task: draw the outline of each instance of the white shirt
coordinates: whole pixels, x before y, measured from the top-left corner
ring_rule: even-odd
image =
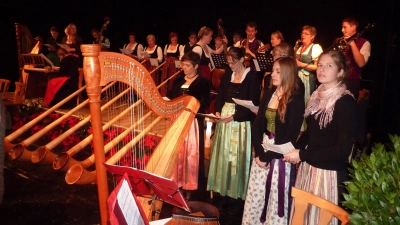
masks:
[[[371,45],[369,41],[366,41],[363,45],[360,50],[360,53],[364,56],[365,62],[366,63],[368,62],[370,55],[371,49]]]
[[[132,48],[127,47],[130,45],[128,44],[126,44],[122,47],[125,49],[129,49],[133,51],[134,50],[136,46],[138,46],[137,51],[137,55],[135,56],[138,56],[138,59],[141,60],[143,50],[143,46],[141,44],[135,43],[132,47]]]
[[[163,54],[162,49],[157,46],[159,45],[155,45],[155,49],[151,51],[148,50],[147,47],[143,50],[147,52],[150,54],[152,54],[156,49],[157,51],[157,56],[158,56],[157,58],[160,64],[162,62],[163,58]]]
[[[164,49],[164,55],[167,55],[167,53],[176,53],[176,52],[179,48],[180,57],[179,55],[179,60],[181,60],[181,59],[184,54],[184,47],[185,46],[181,45],[178,44],[179,47],[173,50],[169,49],[168,50],[168,46],[172,46],[170,44],[168,45],[166,45]]]
[[[202,56],[203,48],[200,46],[195,46],[192,50],[192,51],[197,53],[201,56],[200,57]],[[205,56],[208,58],[210,58],[210,54],[212,51],[212,49],[207,45],[205,45],[206,48],[209,54],[208,55],[205,50],[204,53],[205,51]]]
[[[311,55],[313,60],[317,60],[319,56],[320,56],[323,51],[321,46],[318,44],[310,44],[312,45],[308,46],[306,50],[304,51],[301,50],[303,50],[302,47],[297,50],[296,55],[301,53],[300,52],[302,51],[303,56],[304,55],[307,55],[311,47],[312,46],[313,46],[312,50],[312,54]]]
[[[248,69],[247,67],[243,73],[242,77],[240,81],[241,84],[250,70],[249,66]],[[235,72],[233,72],[231,76],[231,82],[235,82],[234,81]]]

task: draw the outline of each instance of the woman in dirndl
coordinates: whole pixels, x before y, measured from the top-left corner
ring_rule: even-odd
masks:
[[[249,182],[243,215],[242,224],[250,225],[259,224],[288,224],[291,200],[290,190],[294,183],[296,170],[295,165],[284,161],[282,154],[268,150],[267,144],[281,145],[289,142],[294,145],[299,134],[302,122],[305,105],[303,97],[303,91],[297,80],[297,69],[295,60],[291,57],[283,57],[276,60],[273,66],[270,85],[262,100],[255,120],[252,129],[252,138],[256,157],[253,161],[251,169]]]
[[[302,27],[301,38],[301,47],[298,48],[295,53],[296,55],[296,60],[298,68],[298,75],[303,82],[305,87],[305,93],[304,98],[306,105],[308,101],[311,94],[313,93],[317,86],[315,74],[315,71],[317,67],[316,63],[318,58],[322,52],[322,48],[319,44],[315,44],[314,42],[317,32],[316,27],[306,25]]]
[[[255,116],[249,109],[234,102],[233,98],[252,101],[254,105],[258,105],[260,92],[260,82],[256,74],[244,65],[244,50],[233,46],[228,52],[226,56],[227,61],[231,70],[228,71],[223,75],[218,92],[218,97],[216,103],[215,114],[219,119],[215,131],[212,145],[212,149],[207,189],[212,191],[219,192],[221,196],[228,196],[234,199],[245,199],[249,176],[251,157],[251,123]]]
[[[306,191],[323,198],[340,206],[343,200],[344,184],[342,183],[349,179],[347,169],[349,165],[349,157],[352,150],[352,146],[357,127],[358,106],[352,94],[347,89],[343,81],[348,73],[349,69],[346,59],[342,52],[335,50],[331,50],[322,53],[318,61],[317,76],[318,80],[321,84],[318,88],[311,96],[304,115],[307,123],[307,130],[303,132],[297,143],[297,148],[284,155],[286,161],[295,163],[302,161],[299,167],[296,179],[295,187]],[[305,214],[304,224],[310,225],[314,224],[318,224],[319,216],[319,208],[315,206],[309,206]],[[329,224],[334,225],[338,224],[338,220],[334,217]],[[292,206],[292,211],[295,210]]]
[[[204,117],[196,116],[196,117],[191,126],[182,148],[179,154],[178,162],[171,178],[187,193],[192,190],[200,189],[204,190],[206,185],[204,161]],[[182,67],[183,73],[177,76],[171,89],[168,93],[168,98],[172,99],[184,95],[189,95],[195,97],[200,103],[200,107],[197,113],[205,113],[210,104],[210,94],[211,84],[209,80],[199,75],[199,69],[200,57],[197,53],[189,51],[182,58]],[[188,193],[186,196],[189,197]]]
[[[193,46],[192,50],[200,55],[201,59],[199,69],[200,67],[200,72],[202,76],[206,77],[207,79],[211,80],[210,60],[211,54],[219,54],[223,53],[224,48],[220,48],[216,50],[213,50],[209,45],[212,39],[213,35],[213,30],[207,26],[203,26],[199,31],[198,33],[198,37],[199,41]],[[223,42],[227,43],[227,41],[226,37],[223,37],[222,40]]]
[[[161,83],[168,79],[178,71],[178,69],[175,62],[180,60],[182,57],[184,53],[184,46],[179,44],[178,43],[178,34],[175,32],[171,32],[169,36],[170,43],[165,46],[164,49],[164,58],[166,62],[166,63],[163,67],[161,77]],[[166,85],[162,86],[159,90],[162,96],[166,96],[167,91],[171,90],[174,78],[172,78],[168,83],[168,85]]]

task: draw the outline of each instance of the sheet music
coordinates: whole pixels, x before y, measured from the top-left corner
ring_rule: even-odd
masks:
[[[261,145],[265,148],[263,149],[267,149],[267,151],[271,151],[282,154],[285,154],[295,149],[291,142],[289,142],[284,144],[278,145],[268,143],[264,143]]]
[[[64,44],[58,44],[57,42],[57,45],[64,49],[68,51],[75,51],[75,48],[70,48],[68,45]]]
[[[256,69],[257,72],[258,70],[258,72],[262,70],[260,68],[258,62],[256,59],[253,59],[254,64]]]
[[[181,63],[181,61],[177,60],[175,62],[175,67],[179,69],[182,68]]]
[[[126,49],[120,48],[119,51],[120,49],[121,53],[126,54],[130,54],[134,51],[130,49]]]
[[[171,218],[166,218],[164,219],[152,221],[149,222],[150,225],[164,225],[171,220],[173,219]]]
[[[150,58],[150,62],[152,66],[159,66],[158,59]]]
[[[259,107],[254,105],[252,101],[250,100],[242,100],[234,98],[232,98],[233,101],[238,104],[245,107],[250,109],[251,110],[258,110]]]
[[[117,195],[117,202],[120,207],[121,210],[128,225],[145,225],[145,223],[143,220],[139,210],[138,206],[135,201],[129,186],[126,180],[124,179],[120,189]]]
[[[53,45],[49,44],[45,44],[43,45],[49,48],[55,48]]]
[[[149,58],[150,58],[150,54],[146,51],[143,51],[142,54],[142,58],[146,58],[144,57]]]
[[[215,119],[221,119],[219,118],[214,114],[212,113],[209,114],[197,113],[198,116],[210,118]]]

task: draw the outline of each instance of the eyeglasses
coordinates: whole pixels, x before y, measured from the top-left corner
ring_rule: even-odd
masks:
[[[310,35],[312,34],[308,33],[301,32],[300,35]]]
[[[195,37],[197,36],[191,36],[188,38],[193,39],[197,38]]]
[[[241,60],[239,60],[235,62],[228,62],[228,65],[233,66],[234,66]]]

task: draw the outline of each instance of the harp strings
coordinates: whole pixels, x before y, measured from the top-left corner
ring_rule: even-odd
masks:
[[[151,93],[151,90],[143,90],[143,82],[146,82],[145,73],[133,63],[117,57],[107,57],[103,70],[107,77],[115,77],[119,82],[112,86],[107,93],[103,94],[102,101],[107,102],[129,89],[129,91],[117,100],[113,104],[105,114],[105,121],[112,119],[119,115],[129,107],[130,110],[127,116],[123,116],[115,125],[108,128],[105,133],[106,143],[123,133],[121,137],[118,138],[119,142],[115,145],[108,145],[107,149],[112,148],[107,158],[115,157],[109,161],[113,162],[117,160],[116,164],[121,165],[134,167],[140,169],[144,169],[147,161],[154,150],[154,146],[163,135],[169,124],[168,119],[159,118],[155,115],[151,114],[150,109],[142,100],[137,91]],[[128,128],[129,132],[123,132]],[[148,128],[149,124],[151,128]]]

